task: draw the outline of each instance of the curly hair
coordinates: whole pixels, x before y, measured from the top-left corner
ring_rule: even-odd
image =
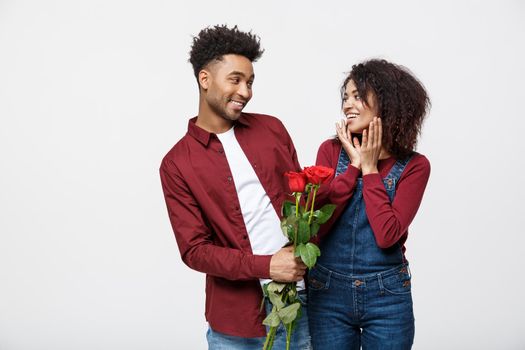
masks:
[[[198,73],[202,69],[209,63],[214,60],[221,60],[223,55],[231,54],[235,54],[243,56],[253,62],[260,58],[264,51],[260,46],[260,38],[250,32],[242,32],[235,26],[231,29],[224,25],[215,25],[214,27],[202,29],[196,37],[193,37],[193,43],[190,52],[189,62],[192,64],[195,76],[198,77]]]
[[[359,95],[364,97],[363,102],[368,106],[367,98],[372,95],[375,100],[378,108],[378,113],[381,118],[383,130],[383,147],[399,160],[413,153],[417,144],[417,138],[421,131],[423,121],[430,108],[431,103],[427,93],[421,82],[405,67],[391,63],[385,60],[372,59],[352,66],[352,70],[346,78],[341,89],[341,97],[343,98],[348,83],[351,79],[356,86]]]

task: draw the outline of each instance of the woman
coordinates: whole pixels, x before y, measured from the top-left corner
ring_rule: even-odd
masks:
[[[406,68],[381,60],[370,60],[353,66],[342,87],[342,108],[346,118],[336,124],[337,138],[325,141],[319,148],[316,164],[335,168],[335,176],[320,194],[320,200],[338,205],[326,234],[320,233],[321,256],[309,275],[309,322],[314,349],[392,349],[411,349],[414,336],[414,321],[409,267],[404,254],[409,225],[417,213],[430,173],[430,164],[424,156],[414,151],[423,120],[430,106],[429,98],[423,86]]]

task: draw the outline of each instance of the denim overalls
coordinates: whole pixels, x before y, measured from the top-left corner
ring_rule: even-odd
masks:
[[[377,245],[366,214],[362,191],[363,183],[359,177],[354,193],[343,212],[331,231],[321,242],[321,253],[316,266],[309,272],[309,318],[313,349],[359,349],[361,345],[365,349],[410,349],[413,341],[414,333],[414,322],[408,265],[404,259],[401,247],[398,243],[387,249],[381,249]],[[397,183],[410,158],[402,161],[397,161],[383,181],[391,203],[394,197]],[[336,171],[336,176],[346,171],[350,160],[346,152],[341,149]]]

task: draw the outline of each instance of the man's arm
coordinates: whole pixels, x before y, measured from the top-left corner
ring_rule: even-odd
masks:
[[[245,253],[240,250],[226,247],[221,247],[214,244],[211,231],[204,219],[201,209],[184,180],[177,171],[176,166],[170,166],[168,170],[164,161],[160,170],[161,180],[170,219],[180,251],[182,260],[191,268],[207,274],[232,280],[244,280],[264,278],[272,278],[283,282],[298,280],[304,273],[304,267],[293,257],[293,253],[282,250],[274,255],[256,255]]]

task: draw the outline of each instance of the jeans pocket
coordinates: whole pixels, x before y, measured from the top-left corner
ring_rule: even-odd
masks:
[[[308,281],[308,290],[325,290],[329,288],[330,278],[331,272],[325,269],[322,270],[317,267],[313,267],[308,274],[307,283]]]
[[[402,271],[397,274],[390,276],[381,278],[381,288],[382,292],[385,292],[390,294],[399,295],[406,295],[411,293],[411,277],[409,273],[404,271]]]

